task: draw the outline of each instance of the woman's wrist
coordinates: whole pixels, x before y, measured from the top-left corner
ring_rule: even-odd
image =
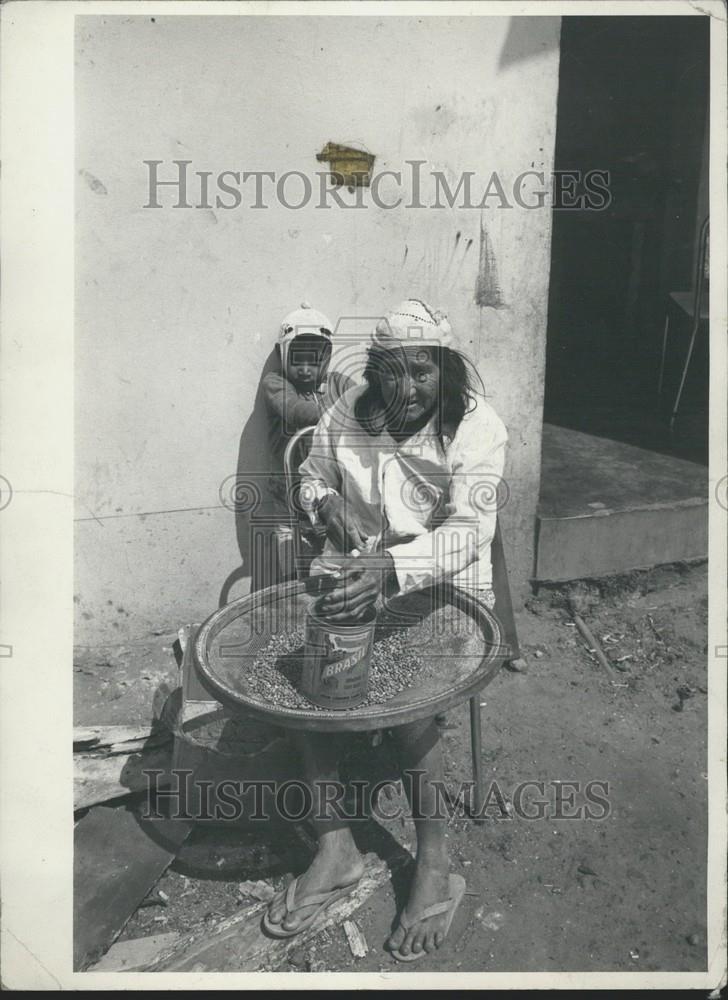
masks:
[[[396,570],[396,565],[392,554],[387,550],[383,550],[382,555],[384,556],[386,564],[383,571],[383,580],[382,591],[385,596],[391,596],[399,591],[399,585]]]
[[[335,491],[329,491],[322,496],[317,498],[314,502],[313,507],[314,514],[319,518],[321,518],[322,511],[325,515],[327,509],[331,506],[332,499],[339,496]]]

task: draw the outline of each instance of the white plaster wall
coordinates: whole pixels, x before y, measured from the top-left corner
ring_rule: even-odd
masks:
[[[379,210],[365,190],[363,209],[286,208],[271,198],[267,210],[250,208],[250,181],[243,186],[245,203],[239,209],[147,209],[147,159],[164,160],[159,176],[174,177],[173,159],[193,160],[190,170],[314,171],[326,169],[314,159],[326,142],[362,142],[376,157],[375,170],[402,170],[407,159],[426,160],[423,171],[442,170],[453,180],[464,170],[475,171],[476,202],[491,171],[497,170],[506,184],[526,169],[552,169],[558,73],[559,18],[149,17],[79,17],[77,23],[77,89],[76,570],[79,642],[130,636],[214,611],[225,578],[241,564],[233,514],[220,504],[219,487],[236,469],[241,432],[249,419],[262,369],[282,315],[305,298],[332,317],[373,316],[410,294],[447,309],[460,346],[474,355],[493,404],[508,425],[511,443],[507,471],[511,497],[502,514],[514,587],[521,598],[532,570],[535,508],[538,492],[551,211],[489,208]],[[504,304],[498,309],[476,305],[481,216],[493,246]],[[266,465],[265,441],[255,421],[246,430],[246,458]],[[245,566],[231,597],[246,587]],[[172,191],[159,197],[171,207]]]

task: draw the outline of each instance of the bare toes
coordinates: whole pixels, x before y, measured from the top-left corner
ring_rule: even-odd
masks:
[[[415,947],[417,934],[416,935],[416,928],[408,931],[404,944],[401,951],[406,954],[416,953],[418,951]]]
[[[413,939],[413,935],[411,931],[406,932],[404,940],[402,944],[399,949],[402,954],[407,955],[412,951]]]
[[[439,947],[442,936],[441,931],[431,928],[427,929],[424,945],[425,949],[428,953],[432,953]]]
[[[286,909],[282,900],[275,900],[272,901],[268,911],[268,917],[271,922],[276,924],[282,921],[286,913]]]
[[[426,930],[422,926],[415,934],[412,946],[412,951],[418,954],[424,950],[425,939],[426,937]]]
[[[398,926],[389,937],[388,942],[389,947],[393,950],[400,950],[406,935],[404,929],[400,926]]]

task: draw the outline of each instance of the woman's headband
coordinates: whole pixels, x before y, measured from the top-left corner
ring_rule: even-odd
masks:
[[[452,330],[445,314],[431,309],[422,301],[410,299],[403,302],[395,309],[380,319],[371,334],[372,345],[383,348],[390,348],[410,343],[416,346],[450,347],[452,342]]]

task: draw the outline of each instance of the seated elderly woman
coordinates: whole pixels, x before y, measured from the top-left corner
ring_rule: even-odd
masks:
[[[318,423],[309,455],[300,468],[311,516],[326,525],[328,552],[357,553],[341,564],[336,588],[320,599],[319,611],[332,621],[355,621],[380,600],[447,581],[473,592],[492,609],[490,545],[495,531],[496,504],[479,505],[477,498],[495,491],[502,475],[507,435],[503,424],[488,402],[476,395],[465,359],[452,348],[448,321],[418,300],[407,300],[377,325],[368,354],[364,385],[349,389]],[[437,724],[433,719],[393,729],[401,772],[421,772],[422,780],[405,782],[417,834],[416,864],[408,901],[386,946],[399,961],[414,961],[441,946],[465,887],[462,877],[449,874],[444,819],[437,808],[436,782],[443,781],[443,764]],[[263,923],[276,936],[291,936],[308,927],[323,908],[353,889],[363,872],[363,863],[347,823],[322,799],[316,823],[318,851],[309,869],[271,902]],[[301,754],[316,803],[323,782],[339,780],[335,740],[315,734],[301,734]],[[438,501],[426,505],[416,499],[425,493]]]

